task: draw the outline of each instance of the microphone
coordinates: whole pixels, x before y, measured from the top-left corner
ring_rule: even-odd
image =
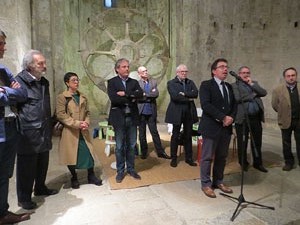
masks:
[[[229,74],[236,78],[238,80],[244,81],[242,79],[242,78],[237,75],[234,71],[230,71]]]

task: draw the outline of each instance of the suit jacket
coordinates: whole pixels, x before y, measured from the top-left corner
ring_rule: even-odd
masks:
[[[261,97],[263,97],[267,95],[267,91],[263,88],[255,81],[253,81],[253,85],[249,85],[242,81],[238,81],[232,84],[234,95],[237,105],[237,113],[235,119],[235,123],[240,124],[242,124],[245,118],[244,108],[248,109],[249,102],[254,101],[257,103],[261,111],[260,116],[261,121],[264,122],[264,106]],[[247,85],[252,91],[252,93],[250,93],[248,87],[247,89]],[[244,103],[244,107],[243,105],[242,103]]]
[[[175,77],[175,78],[167,82],[167,88],[170,95],[170,102],[167,109],[166,113],[165,122],[177,125],[179,125],[182,123],[182,119],[183,111],[187,108],[185,107],[189,107],[191,115],[190,119],[195,123],[198,122],[198,119],[196,107],[194,101],[198,96],[198,90],[195,84],[192,80],[188,79],[186,79],[185,84],[185,91],[182,82],[181,83],[177,77]],[[183,92],[184,92],[184,95],[178,93]]]
[[[137,105],[137,99],[142,98],[143,94],[143,91],[138,83],[138,81],[129,77],[126,82],[126,89],[122,81],[122,79],[118,76],[114,76],[116,77],[111,78],[108,82],[107,90],[109,98],[111,102],[111,106],[109,114],[108,123],[114,127],[120,127],[124,126],[125,122],[125,109],[127,104],[130,109],[132,119],[135,126],[139,125],[139,117]],[[121,96],[117,95],[117,91],[125,91],[125,96]]]
[[[290,127],[291,123],[292,112],[291,111],[291,101],[289,93],[285,82],[274,89],[272,95],[272,106],[273,108],[277,113],[278,124],[281,129],[286,129]],[[298,89],[299,98],[300,100],[300,90]],[[298,88],[298,84],[295,88]],[[299,122],[300,124],[300,119]]]
[[[152,79],[150,79],[148,80],[150,88],[150,93],[148,94],[147,95],[144,91],[144,86],[145,84],[143,80],[142,79],[138,81],[140,86],[144,93],[143,97],[142,98],[138,100],[138,106],[139,114],[141,114],[144,107],[145,103],[150,103],[152,107],[152,116],[156,118],[157,116],[157,108],[156,99],[159,95],[159,92],[157,88],[157,84],[156,80]]]
[[[213,77],[212,79],[202,82],[200,86],[199,97],[200,95],[200,102],[203,112],[202,117],[199,124],[199,133],[206,137],[213,138],[217,136],[219,132],[223,130],[223,124],[222,119],[227,115],[235,119],[236,111],[236,104],[233,92],[232,87],[229,83],[225,82],[229,94],[230,104],[229,111],[226,112],[225,109],[223,96],[221,92],[217,83]],[[228,132],[232,133],[232,125],[225,128]]]

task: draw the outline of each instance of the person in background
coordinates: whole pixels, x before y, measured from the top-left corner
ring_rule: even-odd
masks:
[[[232,88],[230,84],[223,81],[227,78],[228,70],[228,64],[227,60],[223,58],[219,58],[212,63],[211,68],[211,74],[212,78],[201,83],[199,92],[200,102],[203,111],[198,130],[203,137],[203,141],[200,165],[200,173],[202,190],[207,197],[215,198],[216,196],[213,189],[217,188],[226,193],[233,193],[232,189],[225,185],[223,181],[224,173],[232,131],[232,126],[236,113],[236,105]],[[214,157],[213,169],[211,169],[213,159]],[[211,177],[211,171],[213,171],[212,180]]]
[[[63,165],[67,165],[72,176],[71,181],[71,187],[77,190],[80,186],[77,176],[76,169],[87,169],[88,173],[87,179],[89,184],[94,184],[98,186],[102,185],[102,181],[95,176],[94,169],[95,154],[93,148],[91,137],[88,129],[90,124],[90,114],[87,97],[78,91],[79,85],[79,79],[77,74],[73,72],[69,72],[64,75],[64,82],[68,89],[57,96],[56,107],[56,115],[59,121],[64,124],[64,126],[59,144],[59,151],[60,161]]]
[[[17,149],[20,146],[19,143],[20,138],[18,129],[17,128],[17,115],[12,108],[16,106],[16,103],[25,101],[27,96],[26,90],[22,89],[19,83],[15,81],[12,74],[8,68],[1,64],[0,65],[0,224],[12,224],[21,222],[30,219],[30,214],[28,213],[16,214],[10,211],[8,211],[9,207],[8,200],[9,184],[9,180],[13,175],[15,157]],[[6,50],[5,46],[6,44],[6,34],[0,28],[0,58],[2,59]]]
[[[170,97],[170,102],[167,109],[166,113],[165,122],[173,125],[171,140],[171,157],[172,159],[170,165],[173,167],[177,167],[177,153],[179,141],[179,137],[182,124],[183,126],[183,142],[185,154],[185,162],[191,166],[197,166],[193,159],[192,142],[192,129],[194,123],[198,122],[196,107],[194,101],[198,96],[198,90],[195,84],[192,80],[187,78],[188,70],[187,66],[181,63],[176,69],[176,74],[175,78],[167,82],[167,87]]]
[[[36,202],[32,201],[32,190],[35,196],[47,196],[56,194],[59,192],[54,189],[49,189],[45,184],[49,162],[49,152],[52,148],[52,124],[50,103],[49,82],[44,76],[46,72],[46,59],[40,51],[36,50],[30,50],[24,55],[22,67],[24,69],[17,75],[16,79],[20,84],[24,88],[27,90],[28,96],[26,102],[18,104],[20,124],[22,147],[19,147],[17,153],[17,169],[16,173],[17,181],[17,189],[18,205],[24,209],[33,209],[37,207]]]
[[[253,162],[253,167],[258,170],[262,172],[268,172],[266,168],[263,166],[262,159],[262,153],[261,149],[262,145],[262,122],[264,122],[264,107],[261,98],[267,95],[267,91],[260,86],[257,82],[252,80],[251,75],[250,68],[246,66],[241,66],[238,71],[238,75],[241,79],[232,84],[232,86],[236,102],[237,102],[237,113],[235,119],[235,126],[237,137],[238,153],[239,163],[244,171],[248,171],[249,163],[247,159],[247,151],[249,132],[252,137],[254,142],[253,143],[251,138],[251,146]],[[246,115],[249,120],[249,128],[247,122]]]
[[[282,169],[285,171],[289,171],[293,169],[295,162],[294,157],[292,151],[291,138],[293,131],[296,145],[296,150],[298,161],[300,167],[300,91],[297,84],[297,70],[293,67],[289,67],[283,71],[283,77],[285,81],[274,89],[272,95],[272,105],[273,109],[277,112],[278,124],[281,130],[282,140],[283,155],[285,163]]]
[[[156,99],[159,95],[159,92],[157,88],[157,84],[156,80],[152,79],[149,77],[147,68],[141,65],[138,69],[138,74],[140,78],[139,82],[140,88],[144,91],[143,98],[138,101],[138,106],[140,117],[139,133],[139,137],[141,148],[141,158],[146,159],[148,155],[148,147],[146,135],[146,125],[148,125],[153,141],[156,150],[157,156],[161,158],[170,159],[171,157],[167,155],[162,145],[161,141],[160,136],[157,129],[157,110]]]
[[[138,81],[129,77],[129,60],[122,58],[117,60],[115,67],[116,76],[108,80],[107,92],[111,102],[111,106],[109,114],[108,123],[113,126],[115,133],[116,147],[115,151],[117,171],[116,180],[117,183],[121,183],[125,176],[125,162],[127,167],[127,173],[135,179],[141,180],[141,176],[135,171],[135,150],[137,139],[137,127],[139,124],[139,116],[137,104],[137,100],[143,97],[143,90],[139,87]]]

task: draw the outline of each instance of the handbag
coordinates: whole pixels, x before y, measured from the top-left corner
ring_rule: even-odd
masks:
[[[52,133],[53,136],[60,137],[62,135],[62,131],[64,127],[64,124],[58,120],[56,114],[54,114],[54,116],[52,118],[52,122],[53,126]],[[69,101],[73,98],[66,98],[65,109],[66,114],[67,112],[67,108]]]

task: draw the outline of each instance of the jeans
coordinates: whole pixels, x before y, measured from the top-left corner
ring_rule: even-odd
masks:
[[[126,117],[125,118],[125,124],[124,126],[120,126],[114,127],[116,144],[116,148],[115,152],[116,158],[117,173],[124,173],[125,171],[125,162],[126,164],[128,173],[134,172],[135,147],[136,146],[137,136],[137,126],[133,125],[132,117],[128,116]]]
[[[14,168],[14,164],[16,152],[16,148],[18,147],[19,141],[19,133],[17,132],[15,120],[9,123],[5,122],[6,141],[1,143],[0,144],[0,217],[4,216],[7,212],[9,207],[8,202],[9,180],[10,177],[12,177]]]
[[[294,130],[294,137],[296,144],[296,150],[299,163],[300,163],[300,130],[299,121],[297,120],[292,120],[291,125],[288,129],[281,129],[282,139],[283,157],[284,155],[285,164],[292,165],[293,167],[294,163],[294,157],[292,152],[292,148],[291,139],[292,133]]]

